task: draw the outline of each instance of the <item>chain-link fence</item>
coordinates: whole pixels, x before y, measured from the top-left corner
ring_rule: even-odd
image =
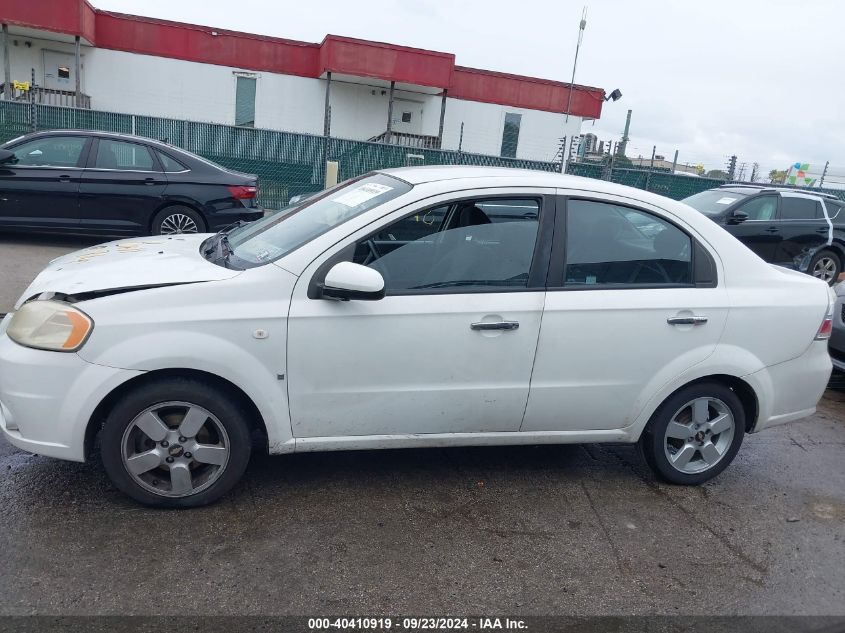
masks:
[[[32,131],[52,129],[82,129],[121,132],[162,140],[215,162],[227,168],[257,175],[259,179],[260,203],[267,208],[283,207],[292,196],[322,189],[325,177],[325,161],[337,161],[339,165],[339,179],[343,180],[377,169],[414,165],[469,165],[510,167],[550,171],[560,171],[559,163],[513,159],[454,151],[426,149],[325,137],[305,134],[154,117],[33,104],[0,101],[0,143]]]
[[[259,179],[260,203],[267,208],[281,208],[292,196],[322,189],[325,177],[326,160],[338,161],[340,181],[377,169],[419,165],[457,165],[494,166],[560,172],[561,163],[508,158],[456,151],[429,149],[325,137],[299,133],[240,127],[218,124],[27,103],[0,101],[0,142],[34,131],[52,129],[84,129],[127,133],[166,141],[231,169],[257,175]],[[682,175],[656,169],[621,167],[605,162],[570,162],[566,169],[569,174],[602,179],[654,192],[676,200],[725,184],[723,180]],[[845,190],[813,189],[827,191],[845,199]]]

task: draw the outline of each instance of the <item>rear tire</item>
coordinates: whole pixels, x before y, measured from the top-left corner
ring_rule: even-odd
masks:
[[[190,234],[202,233],[206,232],[206,225],[201,215],[193,209],[183,205],[176,205],[167,207],[158,212],[154,218],[151,225],[153,235],[165,235]]]
[[[817,253],[811,260],[808,270],[809,274],[824,281],[832,286],[837,282],[842,269],[841,261],[838,255],[832,251],[826,249]]]
[[[205,383],[194,379],[174,378],[145,384],[130,392],[115,405],[108,416],[101,433],[101,451],[104,467],[112,482],[123,492],[144,505],[168,508],[182,508],[202,506],[214,501],[227,492],[239,481],[250,459],[252,442],[246,415],[237,402]]]
[[[736,393],[720,383],[708,382],[691,385],[682,389],[671,396],[659,407],[650,420],[640,439],[639,447],[647,463],[656,475],[667,482],[680,485],[696,485],[706,482],[721,473],[733,460],[743,441],[746,421],[742,403]]]

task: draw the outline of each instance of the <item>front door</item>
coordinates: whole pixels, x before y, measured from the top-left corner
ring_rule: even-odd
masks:
[[[45,50],[43,52],[44,74],[44,83],[46,88],[53,90],[70,91],[72,92],[76,90],[76,66],[74,54]]]
[[[67,136],[51,136],[39,137],[8,148],[15,154],[15,160],[0,165],[0,226],[48,228],[74,228],[79,224],[78,207],[78,195],[83,165],[90,141],[89,137],[79,135]]]
[[[147,145],[115,139],[99,138],[92,149],[89,167],[85,170],[80,187],[80,220],[82,229],[112,234],[131,233],[149,234],[152,218],[162,204],[167,179]]]
[[[550,264],[550,279],[523,431],[576,431],[621,429],[631,424],[637,414],[658,389],[711,354],[720,338],[729,309],[724,288],[715,284],[715,277],[696,280],[693,259],[708,256],[687,232],[650,210],[634,208],[609,199],[567,199],[565,216],[560,210],[556,233],[556,244]],[[699,324],[689,324],[691,318],[698,318]]]
[[[394,99],[392,114],[392,130],[396,132],[414,134],[421,134],[422,126],[423,104],[420,102],[398,99]]]
[[[288,326],[288,389],[294,437],[323,437],[493,432],[518,432],[524,413],[543,307],[547,232],[540,229],[545,215],[553,211],[554,198],[523,190],[507,194],[498,191],[396,211],[374,231],[371,225],[319,258],[301,276],[294,291]],[[324,278],[327,266],[341,257],[377,269],[386,280],[386,297],[377,301],[336,301],[308,298],[308,287]]]
[[[770,262],[774,261],[782,237],[780,225],[778,218],[778,195],[757,196],[737,207],[731,212],[743,212],[748,216],[747,220],[737,224],[727,224],[725,228],[759,256],[766,261]]]

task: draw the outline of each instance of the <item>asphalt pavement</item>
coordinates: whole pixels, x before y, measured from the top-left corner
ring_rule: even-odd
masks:
[[[631,445],[605,445],[399,450],[254,457],[243,481],[217,505],[190,511],[154,511],[134,504],[110,485],[97,458],[86,464],[68,463],[23,453],[0,439],[0,614],[318,614],[670,614],[814,614],[845,615],[845,392],[828,390],[816,416],[747,437],[735,463],[716,479],[697,489],[658,484]],[[0,237],[0,312],[7,311],[37,270],[53,256],[91,243],[53,238],[27,239]]]

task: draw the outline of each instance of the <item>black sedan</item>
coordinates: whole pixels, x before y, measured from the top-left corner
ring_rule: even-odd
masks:
[[[264,216],[257,200],[257,177],[232,171],[166,143],[130,135],[100,132],[62,130],[36,133],[13,139],[0,148],[0,230],[17,229],[109,235],[153,235],[216,231],[239,220],[251,221]]]
[[[832,285],[837,281],[845,263],[845,215],[842,201],[832,195],[807,189],[776,188],[763,185],[727,185],[690,196],[683,201],[718,223],[766,261],[810,274]]]

